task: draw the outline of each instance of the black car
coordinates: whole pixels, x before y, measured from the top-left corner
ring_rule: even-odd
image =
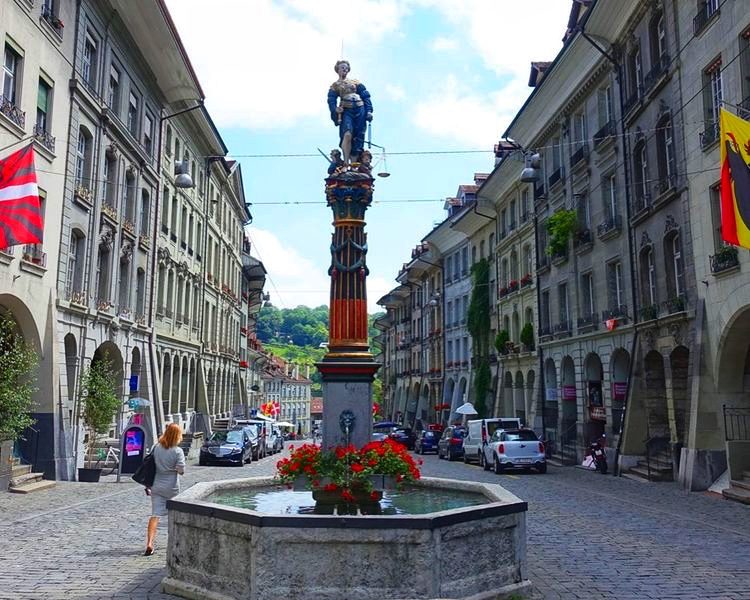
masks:
[[[429,452],[438,452],[438,442],[440,435],[438,432],[427,430],[422,430],[417,434],[414,449],[417,454],[423,454]]]
[[[232,464],[241,466],[245,463],[251,462],[253,449],[251,439],[242,428],[235,428],[227,431],[215,431],[201,448],[199,458],[199,465],[218,464]]]
[[[467,432],[465,428],[461,426],[450,426],[445,429],[442,436],[438,442],[437,451],[439,458],[446,458],[450,461],[454,460],[464,455],[463,442]]]
[[[411,428],[395,428],[388,436],[395,441],[405,445],[408,450],[413,450],[415,446],[416,435]]]

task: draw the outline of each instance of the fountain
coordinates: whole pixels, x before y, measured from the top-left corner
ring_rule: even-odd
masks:
[[[350,505],[343,511],[337,503],[323,504],[314,492],[284,489],[275,478],[257,477],[244,479],[199,483],[168,502],[169,515],[168,572],[162,583],[163,591],[186,598],[231,599],[339,600],[442,599],[490,600],[521,596],[531,587],[526,576],[526,503],[497,485],[435,478],[421,478],[402,490],[383,489],[382,501]],[[379,366],[369,351],[367,321],[365,212],[372,202],[374,185],[370,152],[364,149],[364,133],[372,111],[369,93],[360,82],[347,79],[350,63],[340,60],[335,66],[339,77],[328,94],[332,120],[340,127],[340,151],[332,150],[325,189],[327,204],[332,210],[334,231],[331,244],[329,346],[327,354],[317,366],[322,376],[324,401],[322,449],[346,446],[363,447],[372,436],[371,405],[373,378]]]

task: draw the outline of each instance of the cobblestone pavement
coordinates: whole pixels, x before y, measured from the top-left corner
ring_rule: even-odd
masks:
[[[675,484],[644,484],[569,467],[550,467],[547,474],[498,475],[458,462],[449,463],[428,455],[423,466],[423,474],[499,483],[529,503],[528,522],[529,576],[539,596],[548,599],[684,600],[701,599],[750,600],[750,508],[706,494],[681,492]],[[109,477],[107,482],[88,484],[60,482],[53,489],[29,495],[0,494],[0,534],[4,542],[0,557],[0,599],[96,599],[100,598],[166,600],[175,598],[159,593],[159,583],[164,574],[166,528],[160,528],[155,556],[141,557],[150,505],[140,486],[131,482],[117,484]],[[272,474],[278,457],[270,457],[244,468],[190,466],[183,480],[183,489],[199,481]]]

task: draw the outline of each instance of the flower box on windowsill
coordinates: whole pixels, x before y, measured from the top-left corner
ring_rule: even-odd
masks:
[[[92,206],[93,199],[91,190],[83,185],[77,185],[74,191],[74,199],[78,201],[88,207]]]

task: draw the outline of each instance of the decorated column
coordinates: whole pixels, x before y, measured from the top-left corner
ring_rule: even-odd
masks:
[[[369,94],[361,82],[347,78],[350,64],[346,61],[338,61],[335,68],[340,77],[329,89],[328,102],[332,120],[339,128],[341,150],[332,151],[325,188],[327,205],[332,209],[334,230],[331,243],[329,327],[329,344],[327,354],[317,366],[323,381],[323,447],[328,448],[351,443],[359,448],[370,440],[372,431],[372,382],[378,366],[369,350],[366,281],[368,271],[366,259],[368,249],[365,228],[365,212],[372,202],[374,183],[371,173],[371,154],[363,148],[365,128],[372,117],[372,105]]]

